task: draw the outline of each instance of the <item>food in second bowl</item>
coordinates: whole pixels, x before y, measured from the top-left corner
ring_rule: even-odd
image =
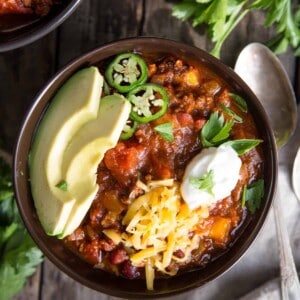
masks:
[[[35,14],[41,16],[47,15],[54,4],[61,4],[62,0],[0,0],[0,15],[3,14]]]
[[[59,194],[60,203],[71,204],[66,211],[59,206],[59,219],[54,213],[50,226],[54,231],[45,228],[46,232],[64,238],[64,244],[93,266],[130,279],[145,278],[148,290],[154,289],[155,277],[171,276],[196,268],[202,268],[228,250],[238,237],[243,227],[252,217],[260,206],[264,191],[264,160],[259,133],[245,99],[239,96],[230,85],[201,63],[192,63],[170,55],[159,56],[143,53],[123,53],[115,57],[99,63],[97,70],[105,77],[100,103],[109,97],[124,98],[130,109],[123,114],[122,125],[110,130],[118,135],[116,140],[102,151],[98,144],[101,156],[89,171],[91,152],[81,150],[97,138],[85,139],[96,123],[92,120],[87,120],[67,136],[69,141],[62,147],[54,141],[49,143],[50,147],[41,146],[44,134],[38,134],[45,128],[44,135],[55,137],[68,117],[62,118],[63,122],[54,122],[56,130],[46,133],[52,126],[44,126],[49,110],[55,116],[61,113],[52,106],[57,100],[51,104],[40,124],[33,145],[33,154],[36,147],[44,147],[43,154],[46,159],[40,166],[39,155],[30,155],[31,174],[36,167],[36,178],[30,177],[33,196],[41,222],[45,224],[48,204],[41,192],[40,197],[35,196],[36,181],[42,174],[46,186],[53,195]],[[49,169],[45,163],[55,146],[60,149],[59,163],[53,163]],[[86,205],[82,205],[86,185],[96,187]],[[107,115],[96,127],[101,132],[103,127],[114,127]],[[61,102],[75,101],[77,92],[70,99],[62,98]],[[78,206],[84,209],[84,213],[72,213]],[[55,180],[50,182],[48,176],[56,172]],[[44,209],[45,217],[39,212],[39,204]],[[71,202],[62,200],[71,193]],[[115,103],[113,98],[109,98],[107,102]]]

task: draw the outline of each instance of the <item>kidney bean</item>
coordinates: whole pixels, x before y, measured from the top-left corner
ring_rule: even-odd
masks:
[[[121,274],[125,277],[129,279],[133,279],[139,277],[140,275],[140,273],[137,268],[132,265],[130,261],[131,260],[125,260],[122,264],[120,270]]]
[[[126,260],[128,260],[128,255],[125,249],[121,248],[119,248],[112,251],[109,257],[110,262],[115,265],[122,263]]]
[[[173,254],[175,254],[173,255],[179,258],[184,258],[185,256],[184,252],[180,249],[176,250]]]
[[[116,246],[113,242],[112,240],[108,239],[102,239],[104,240],[99,240],[99,245],[100,249],[108,252],[111,252]]]

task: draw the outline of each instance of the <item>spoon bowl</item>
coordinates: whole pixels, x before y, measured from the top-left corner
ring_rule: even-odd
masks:
[[[236,61],[235,70],[249,86],[253,91],[261,102],[265,109],[270,121],[275,136],[277,147],[280,148],[285,145],[296,128],[297,118],[297,108],[295,95],[287,74],[281,64],[278,58],[265,46],[259,43],[252,43],[245,47]]]
[[[278,150],[287,143],[294,132],[297,125],[297,111],[296,98],[288,77],[278,58],[265,46],[259,43],[253,43],[245,47],[238,57],[235,67],[236,72],[249,86],[260,101],[265,109],[272,127]],[[300,299],[300,285],[287,230],[282,212],[281,201],[282,194],[278,191],[273,205],[279,249],[280,263],[281,287],[282,300],[295,299]],[[300,155],[297,155],[299,161]]]

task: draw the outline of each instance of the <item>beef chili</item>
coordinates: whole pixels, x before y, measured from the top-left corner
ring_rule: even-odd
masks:
[[[132,112],[126,128],[116,146],[112,149],[108,150],[98,168],[97,179],[99,190],[87,215],[79,227],[70,235],[64,239],[65,244],[93,266],[129,279],[146,278],[147,289],[153,289],[154,277],[172,276],[193,268],[202,268],[226,251],[238,237],[238,228],[256,212],[263,195],[263,156],[257,129],[245,100],[235,93],[227,83],[204,65],[192,64],[173,56],[153,57],[138,53],[139,57],[136,63],[136,78],[126,78],[125,72],[120,75],[120,65],[124,69],[131,59],[126,56],[126,61],[119,63],[118,74],[112,75],[110,60],[98,66],[103,75],[108,67],[110,74],[104,94],[119,92],[117,87],[132,86],[125,96],[132,105]],[[180,186],[184,178],[186,169],[192,159],[206,148],[222,147],[223,144],[231,145],[239,154],[241,165],[237,182],[228,196],[208,205],[201,205],[191,209],[181,195]],[[148,76],[142,83],[134,84],[141,74],[139,64],[142,59],[147,64]],[[146,102],[142,98],[148,93],[147,107],[138,107],[137,100]],[[207,177],[199,179],[200,185],[210,182]]]

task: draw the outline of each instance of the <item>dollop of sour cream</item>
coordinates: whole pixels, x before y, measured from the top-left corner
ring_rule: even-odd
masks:
[[[236,151],[230,146],[226,145],[222,145],[218,147],[211,147],[203,149],[202,151],[191,160],[186,169],[181,186],[181,194],[184,200],[188,205],[191,210],[199,207],[207,207],[216,203],[216,202],[229,196],[231,192],[235,187],[239,178],[239,174],[242,163]],[[211,189],[200,188],[193,183],[193,181],[206,177],[210,175]]]

